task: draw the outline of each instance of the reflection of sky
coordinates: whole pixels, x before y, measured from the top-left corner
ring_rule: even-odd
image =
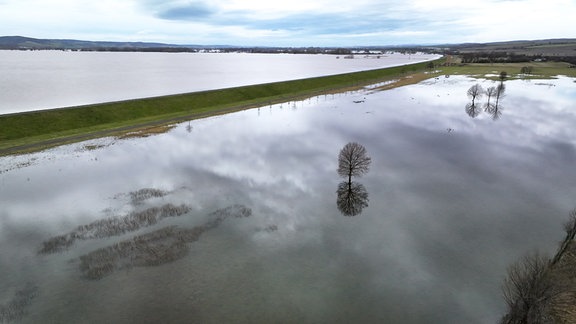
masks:
[[[254,321],[330,322],[493,323],[505,309],[498,290],[508,264],[535,248],[551,253],[562,236],[562,223],[576,203],[576,174],[572,171],[576,156],[575,112],[571,108],[573,80],[565,78],[543,82],[507,81],[506,97],[501,100],[504,115],[495,122],[486,112],[473,119],[465,113],[466,90],[477,81],[486,89],[492,82],[452,76],[383,92],[361,92],[326,96],[194,121],[189,133],[185,123],[166,134],[143,139],[121,140],[106,139],[91,141],[108,146],[91,151],[81,150],[85,142],[31,155],[0,159],[0,187],[0,264],[15,274],[0,278],[0,285],[12,287],[33,277],[42,292],[26,319],[82,320],[124,318],[130,309],[135,320],[160,316],[173,322],[187,318],[207,322]],[[252,218],[229,221],[192,244],[188,258],[166,265],[117,273],[97,282],[81,281],[72,259],[107,242],[86,242],[61,255],[40,258],[33,254],[43,239],[72,230],[75,226],[111,215],[122,215],[140,207],[130,205],[125,194],[145,187],[169,191],[168,196],[145,202],[148,206],[167,202],[191,204],[193,212],[183,219],[162,221],[187,226],[201,224],[212,210],[239,202],[254,209]],[[358,217],[343,217],[336,208],[337,155],[341,147],[351,140],[364,144],[373,160],[370,172],[357,180],[369,190],[370,204]],[[78,287],[89,290],[94,294],[78,296]],[[58,305],[62,310],[53,315],[49,310]],[[31,166],[13,168],[30,160]],[[265,231],[273,224],[278,230]]]

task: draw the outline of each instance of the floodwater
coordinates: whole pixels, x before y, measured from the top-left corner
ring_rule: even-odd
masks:
[[[0,317],[28,323],[495,323],[506,310],[499,290],[508,265],[532,250],[553,253],[563,235],[562,224],[576,204],[576,112],[573,106],[576,96],[573,78],[539,81],[506,80],[506,96],[501,98],[498,119],[485,111],[472,119],[467,112],[467,89],[478,81],[485,89],[496,82],[460,77],[432,79],[421,83],[385,91],[368,88],[351,93],[322,96],[179,124],[165,134],[124,139],[106,138],[64,146],[33,154],[0,158],[0,269]],[[348,141],[363,144],[372,160],[368,173],[353,180],[365,188],[369,202],[357,216],[345,216],[336,205],[340,179],[337,172],[339,151]]]
[[[30,51],[0,51],[0,114],[55,108],[172,94],[182,93],[280,81],[367,70],[415,63],[438,58],[438,55],[420,54],[405,55],[398,53],[367,57],[357,54],[354,59],[345,59],[341,56],[329,55],[318,55],[222,53],[132,53],[98,52]]]

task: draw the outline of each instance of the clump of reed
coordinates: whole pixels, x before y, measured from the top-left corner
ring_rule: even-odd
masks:
[[[256,232],[265,232],[270,233],[278,231],[278,226],[274,224],[272,224],[265,227],[260,227],[256,228]]]
[[[26,313],[26,308],[30,305],[32,301],[39,293],[38,287],[28,282],[23,288],[17,291],[12,299],[6,304],[0,306],[0,323],[4,323],[13,322],[21,319]]]
[[[129,194],[132,204],[136,205],[140,204],[146,200],[153,198],[157,198],[167,196],[168,192],[158,189],[152,188],[143,188],[136,191],[130,192]]]
[[[213,219],[201,225],[188,229],[175,226],[168,226],[152,232],[136,236],[131,239],[120,242],[107,247],[98,249],[80,257],[80,269],[85,278],[92,280],[100,279],[118,270],[134,267],[140,267],[157,266],[180,259],[187,255],[189,248],[187,244],[197,241],[204,232],[216,228],[225,220],[230,217],[242,218],[249,217],[252,213],[251,209],[241,205],[234,205],[209,214]]]
[[[211,213],[210,216],[213,216],[221,218],[235,217],[237,218],[248,217],[252,215],[252,210],[244,205],[236,204],[222,209],[220,209]]]
[[[184,205],[176,206],[172,204],[166,204],[160,207],[153,207],[140,211],[136,211],[122,217],[115,217],[99,220],[85,225],[81,225],[75,230],[66,234],[53,237],[43,242],[43,245],[39,252],[41,254],[49,254],[59,252],[68,248],[77,240],[97,239],[120,235],[137,230],[143,227],[154,225],[164,218],[180,216],[189,212],[191,207]]]

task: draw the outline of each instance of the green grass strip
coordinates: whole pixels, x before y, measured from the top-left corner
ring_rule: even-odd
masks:
[[[207,91],[106,103],[57,109],[44,110],[14,114],[0,115],[0,155],[13,153],[15,147],[46,141],[57,142],[59,138],[64,142],[84,140],[86,136],[81,136],[76,139],[72,137],[84,134],[90,137],[99,137],[98,132],[150,124],[157,122],[181,121],[253,107],[292,100],[332,90],[364,85],[398,77],[404,74],[424,70],[430,62],[423,62],[410,65],[327,76]]]

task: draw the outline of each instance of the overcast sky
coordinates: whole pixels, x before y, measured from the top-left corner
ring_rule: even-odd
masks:
[[[180,44],[274,46],[345,46],[368,45],[425,44],[498,41],[525,39],[566,38],[576,37],[576,0],[353,0],[349,1],[335,0],[48,0],[0,0],[0,35],[15,35],[42,38],[61,38],[122,41],[150,41]]]

